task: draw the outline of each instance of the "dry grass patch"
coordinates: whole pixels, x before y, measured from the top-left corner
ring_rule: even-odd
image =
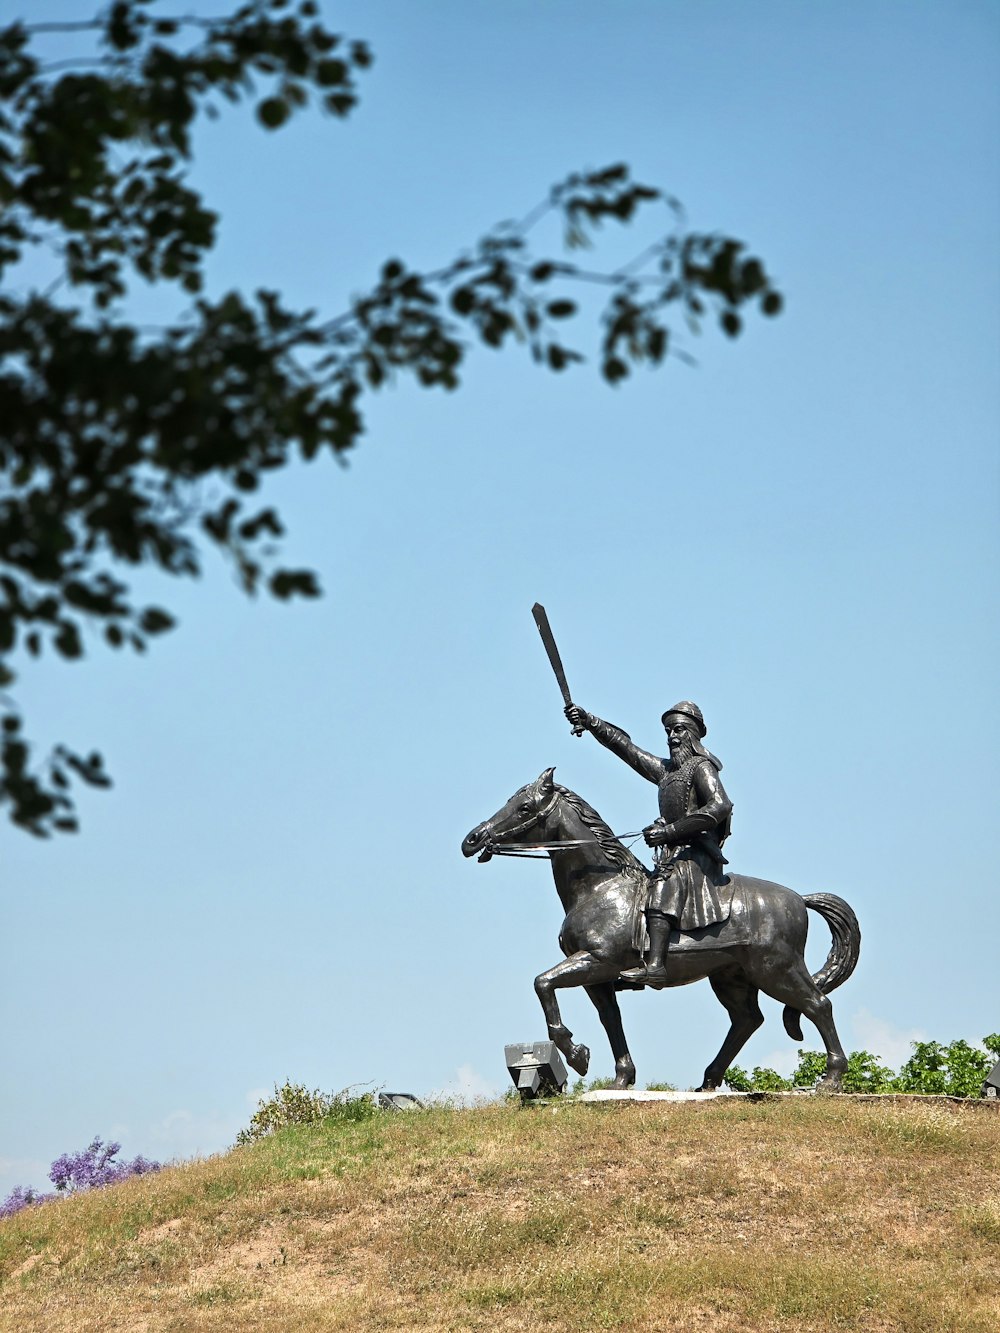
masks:
[[[29,1333],[185,1333],[371,1330],[713,1330],[869,1330],[873,1333],[984,1333],[1000,1320],[996,1278],[1000,1202],[983,1190],[1000,1176],[1000,1115],[952,1106],[872,1104],[833,1098],[754,1103],[560,1105],[525,1109],[503,1104],[466,1111],[438,1109],[362,1122],[296,1128],[220,1157],[21,1214],[0,1225],[0,1329]]]

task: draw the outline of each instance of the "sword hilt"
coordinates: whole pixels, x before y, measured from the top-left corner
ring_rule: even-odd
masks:
[[[571,729],[572,733],[575,737],[579,737],[583,735],[587,729],[581,724],[571,724]],[[565,701],[566,708],[570,706],[573,700],[567,698]]]

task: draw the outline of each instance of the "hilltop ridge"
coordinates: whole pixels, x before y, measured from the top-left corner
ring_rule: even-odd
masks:
[[[976,1107],[860,1103],[847,1096],[758,1102],[557,1104],[524,1108],[507,1102],[470,1109],[442,1108],[290,1128],[224,1155],[23,1212],[0,1225],[0,1329],[28,1333],[192,1333],[364,1330],[705,1330],[844,1330],[984,1333],[1000,1320],[996,1264],[1000,1232],[1000,1113]]]

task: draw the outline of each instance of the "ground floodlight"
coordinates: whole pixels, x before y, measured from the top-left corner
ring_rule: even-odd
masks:
[[[996,1098],[1000,1097],[1000,1061],[997,1061],[986,1078],[983,1085],[981,1095],[984,1097]]]
[[[505,1045],[505,1061],[513,1082],[523,1100],[560,1094],[565,1090],[568,1076],[565,1065],[555,1044],[549,1040],[530,1043],[518,1043]]]
[[[378,1092],[378,1105],[380,1109],[390,1111],[399,1111],[419,1108],[424,1105],[415,1095],[406,1093]]]

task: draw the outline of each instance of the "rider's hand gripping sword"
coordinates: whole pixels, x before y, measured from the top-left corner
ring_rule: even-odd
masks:
[[[572,701],[560,655],[554,639],[545,608],[539,603],[535,603],[531,610],[544,645],[549,661],[554,673],[566,706],[571,705]],[[573,726],[573,733],[576,737],[582,735],[585,729],[579,726]]]

